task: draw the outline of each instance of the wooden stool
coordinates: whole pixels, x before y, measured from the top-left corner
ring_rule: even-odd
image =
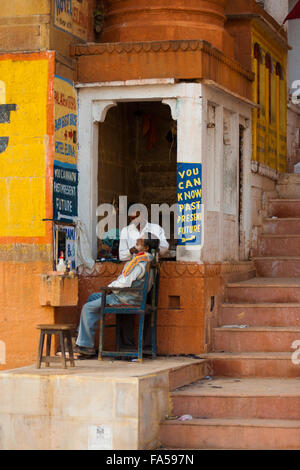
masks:
[[[70,361],[70,366],[75,367],[72,344],[72,338],[71,333],[76,329],[76,325],[66,324],[45,324],[43,325],[37,325],[37,329],[41,330],[40,334],[40,338],[37,361],[37,369],[41,368],[41,363],[44,362],[48,368],[51,362],[61,362],[64,369],[68,368],[65,362]],[[52,334],[59,335],[60,339],[60,345],[62,354],[61,358],[54,356],[50,356],[51,342]],[[69,358],[66,358],[65,350],[65,346],[64,339],[66,338],[68,346],[69,352]],[[46,356],[42,355],[43,351],[45,335],[47,335]]]

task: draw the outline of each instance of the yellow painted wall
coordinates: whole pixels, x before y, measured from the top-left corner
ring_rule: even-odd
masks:
[[[48,90],[48,84],[49,64],[47,59],[41,60],[27,60],[20,57],[8,58],[0,57],[0,78],[2,82],[2,95],[3,104],[17,104],[17,110],[10,113],[10,123],[0,123],[0,135],[9,137],[8,147],[0,156],[0,237],[45,237],[45,224],[42,220],[46,215],[46,159],[48,151],[49,139],[47,134]],[[5,99],[3,90],[5,86]]]
[[[252,34],[252,56],[253,70],[256,76],[253,85],[253,100],[258,103],[257,90],[257,67],[260,66],[260,101],[261,107],[260,111],[253,110],[253,160],[280,172],[286,172],[287,152],[287,77],[287,51],[279,45],[261,29],[257,23],[253,23]],[[271,87],[271,121],[269,117],[269,89],[267,71],[265,64],[266,53],[270,54],[272,62]],[[260,46],[262,55],[262,62],[258,65],[254,57],[254,46],[256,42]],[[276,65],[277,61],[281,64],[283,72],[283,80],[278,80],[276,76]]]

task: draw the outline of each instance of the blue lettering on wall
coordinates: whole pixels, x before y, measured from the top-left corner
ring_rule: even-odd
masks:
[[[56,15],[58,16],[63,13],[66,13],[72,16],[72,0],[55,0],[56,10]]]
[[[57,161],[54,161],[53,195],[53,216],[54,220],[69,220],[78,215],[78,173],[76,165],[65,164]],[[74,235],[70,232],[67,237],[70,240],[74,239]]]
[[[73,114],[68,114],[64,116],[57,119],[55,119],[55,131],[57,131],[70,125],[76,127],[77,125],[77,115]]]
[[[74,145],[66,144],[62,143],[64,142],[56,141],[55,144],[55,153],[62,155],[68,156],[75,157],[75,149]]]
[[[176,237],[179,245],[202,245],[202,164],[184,163],[177,163],[177,212],[176,216],[177,220],[177,230]]]

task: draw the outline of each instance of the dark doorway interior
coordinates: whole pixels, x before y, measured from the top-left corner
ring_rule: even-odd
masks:
[[[176,122],[172,120],[169,107],[159,102],[122,102],[109,110],[105,122],[99,125],[99,155],[98,178],[98,204],[111,203],[118,200],[120,195],[126,195],[129,201],[141,203],[147,206],[150,218],[151,210],[151,204],[161,204],[166,203],[171,206],[176,202],[176,177],[177,147]],[[173,233],[174,222],[172,217],[170,242],[171,250],[175,248]]]

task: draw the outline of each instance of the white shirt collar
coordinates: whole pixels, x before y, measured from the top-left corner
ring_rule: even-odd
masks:
[[[150,227],[150,225],[148,221],[141,231],[139,231],[134,223],[130,223],[128,227],[128,230],[131,231],[136,231],[142,234],[143,233],[149,229]]]

